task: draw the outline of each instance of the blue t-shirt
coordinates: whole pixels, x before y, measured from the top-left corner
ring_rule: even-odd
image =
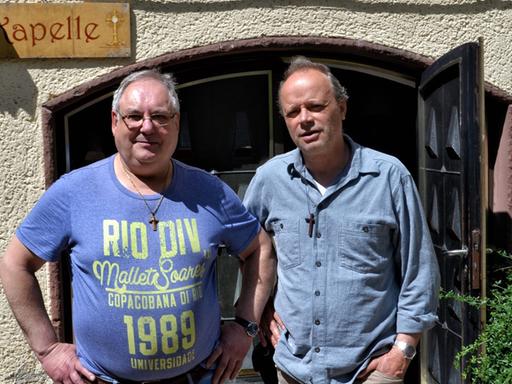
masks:
[[[203,171],[173,160],[174,174],[157,214],[159,221],[157,232],[149,223],[149,211],[139,195],[126,189],[114,174],[113,156],[63,176],[49,188],[17,230],[16,235],[22,243],[39,257],[48,261],[56,261],[65,249],[70,253],[73,297],[73,324],[78,356],[86,368],[103,378],[115,377],[136,380],[155,380],[180,375],[200,363],[211,354],[220,335],[220,311],[216,293],[215,264],[218,246],[223,243],[235,255],[246,248],[259,231],[259,224],[245,209],[233,191],[217,178]],[[160,195],[145,196],[151,209],[157,205]]]

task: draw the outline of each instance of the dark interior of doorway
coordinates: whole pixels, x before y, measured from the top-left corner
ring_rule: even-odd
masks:
[[[357,142],[363,145],[395,156],[400,159],[416,179],[418,165],[416,125],[417,103],[417,93],[416,88],[398,83],[384,78],[350,71],[333,69],[333,72],[341,82],[347,88],[349,96],[347,117],[344,123],[344,131]]]
[[[347,118],[344,123],[344,131],[358,143],[395,156],[400,159],[416,178],[417,170],[416,113],[417,109],[416,88],[383,78],[349,70],[333,69],[333,73],[337,76],[347,89],[349,94]],[[57,163],[58,177],[66,172],[66,144],[69,151],[69,170],[75,169],[114,153],[115,148],[111,132],[110,114],[112,98],[107,97],[73,114],[68,120],[68,144],[64,138],[64,123],[57,130]],[[281,142],[284,152],[294,147],[287,133],[283,120],[275,109],[274,114],[274,142]],[[197,159],[186,156],[187,162],[210,170],[203,158]],[[223,94],[220,88],[221,96],[226,99],[244,97],[244,95]],[[180,148],[178,147],[176,158],[180,159]],[[269,101],[262,99],[261,104],[268,105]],[[204,111],[195,111],[198,115]],[[275,108],[275,102],[271,101]],[[194,108],[188,105],[188,109]]]

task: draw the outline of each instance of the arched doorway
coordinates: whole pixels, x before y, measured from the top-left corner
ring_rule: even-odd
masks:
[[[292,146],[275,103],[279,80],[288,61],[293,55],[302,54],[329,65],[333,72],[348,89],[350,97],[345,131],[361,144],[392,154],[400,159],[418,179],[418,134],[416,128],[418,113],[418,87],[422,72],[432,61],[421,56],[354,40],[319,38],[288,38],[284,37],[236,41],[172,53],[123,68],[74,89],[45,104],[43,111],[45,131],[47,184],[66,172],[115,152],[110,131],[110,108],[112,92],[125,75],[142,68],[158,68],[164,72],[172,72],[177,79],[182,107],[181,132],[176,158],[211,171],[224,180],[241,195],[257,166],[276,154],[290,150]],[[60,288],[69,280],[65,267],[59,266],[52,269],[52,316],[64,338],[71,339],[70,306],[69,290]],[[229,309],[233,296],[221,296],[225,317],[230,318]],[[418,382],[419,370],[417,366],[410,369],[411,383]],[[226,278],[223,285],[235,287],[236,281],[221,273],[220,278]]]

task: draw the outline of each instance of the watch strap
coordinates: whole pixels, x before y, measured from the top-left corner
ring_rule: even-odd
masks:
[[[248,336],[253,337],[257,335],[259,328],[258,324],[256,322],[250,321],[247,320],[236,315],[234,321],[243,327]]]
[[[235,316],[235,322],[239,324],[245,328],[246,327],[250,324],[250,321],[247,320],[238,316]]]

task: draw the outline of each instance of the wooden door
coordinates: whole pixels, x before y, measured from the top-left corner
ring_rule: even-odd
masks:
[[[468,43],[454,49],[443,56],[428,68],[422,76],[419,88],[418,123],[419,185],[441,272],[441,283],[444,290],[451,290],[461,294],[480,295],[484,244],[485,222],[482,213],[482,180],[481,169],[485,147],[481,146],[482,131],[481,110],[483,106],[481,95],[480,46],[476,43]],[[480,327],[480,312],[463,303],[451,300],[441,300],[438,312],[439,323],[422,338],[422,382],[449,384],[463,383],[460,370],[454,367],[454,359],[461,347],[474,340]]]

